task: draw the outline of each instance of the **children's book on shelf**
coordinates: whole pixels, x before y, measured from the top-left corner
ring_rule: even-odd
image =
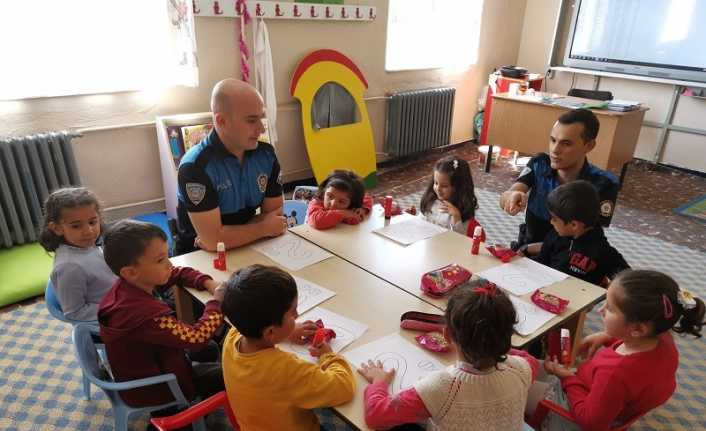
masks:
[[[178,169],[181,157],[185,154],[184,145],[181,129],[182,126],[167,126],[166,129],[167,135],[169,142],[170,151],[174,162],[175,169]]]
[[[192,147],[197,144],[208,135],[213,127],[213,124],[203,124],[199,125],[184,126],[180,128],[183,136],[184,152],[188,151]]]

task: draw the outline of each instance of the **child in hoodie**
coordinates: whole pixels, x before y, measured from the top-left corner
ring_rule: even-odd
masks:
[[[602,227],[598,224],[600,208],[598,192],[592,184],[583,180],[576,180],[555,188],[547,197],[547,208],[551,217],[550,221],[554,229],[548,233],[543,242],[540,254],[534,258],[538,262],[588,282],[605,287],[619,272],[630,267],[622,255],[608,243]]]
[[[224,389],[220,363],[210,363],[192,364],[185,354],[185,349],[197,350],[206,346],[224,319],[219,307],[225,291],[208,276],[188,267],[173,267],[168,257],[166,236],[160,228],[152,224],[127,220],[115,224],[106,234],[104,240],[104,255],[107,264],[119,278],[99,305],[98,316],[101,337],[105,345],[109,362],[116,381],[124,381],[171,373],[176,375],[180,388],[187,399],[192,400],[197,394],[204,398]],[[176,319],[168,305],[154,296],[176,284],[210,291],[215,299],[207,302],[202,316],[194,325]],[[122,398],[128,405],[135,407],[160,404],[170,402],[174,399],[167,385],[161,384],[153,386],[119,392]]]

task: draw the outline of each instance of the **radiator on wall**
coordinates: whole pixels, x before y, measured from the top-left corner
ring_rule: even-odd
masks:
[[[42,205],[49,193],[57,188],[81,184],[70,140],[78,135],[65,132],[40,134],[17,138],[0,138],[0,248],[36,241],[42,224]]]
[[[385,151],[393,157],[399,157],[418,153],[433,148],[449,145],[455,93],[455,87],[416,90],[394,93],[390,97],[388,105]]]

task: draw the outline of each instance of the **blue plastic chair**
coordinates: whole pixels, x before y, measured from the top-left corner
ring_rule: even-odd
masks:
[[[135,414],[155,411],[175,406],[181,408],[186,408],[190,405],[185,398],[178,384],[176,376],[172,373],[134,380],[121,382],[115,382],[100,366],[99,354],[93,338],[98,335],[99,329],[91,324],[81,323],[74,326],[72,334],[72,339],[80,365],[84,374],[92,383],[101,388],[111,402],[115,421],[115,431],[127,431],[129,418]],[[132,407],[126,404],[119,395],[119,391],[151,386],[166,383],[176,400],[169,403],[159,405],[142,407]],[[196,430],[204,430],[203,420],[194,424]]]
[[[48,280],[45,292],[45,300],[46,306],[51,316],[63,322],[75,325],[79,323],[86,323],[97,327],[98,323],[97,320],[89,321],[79,321],[70,319],[65,316],[57,297],[51,280]],[[85,399],[89,400],[91,399],[90,390],[90,381],[84,372],[83,377],[83,388]]]
[[[285,200],[283,206],[283,214],[287,219],[288,227],[293,227],[304,223],[306,218],[306,214],[308,206],[307,202],[299,200]]]

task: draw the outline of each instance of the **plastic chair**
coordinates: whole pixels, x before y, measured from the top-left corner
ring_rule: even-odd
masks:
[[[607,101],[613,99],[613,95],[610,91],[606,91],[592,90],[572,88],[568,91],[568,96],[584,98],[602,101]]]
[[[224,409],[234,430],[238,431],[240,429],[238,425],[234,414],[232,410],[225,391],[222,391],[193,406],[188,409],[168,417],[152,418],[151,422],[158,430],[163,431],[172,430],[184,427],[220,408]]]
[[[114,382],[100,366],[99,354],[93,339],[98,334],[99,328],[90,324],[82,323],[73,326],[72,339],[78,360],[85,376],[94,384],[103,390],[111,403],[115,420],[115,431],[126,431],[129,419],[133,414],[156,411],[175,406],[185,408],[189,406],[178,384],[176,376],[172,373],[128,381],[120,382]],[[126,404],[119,395],[119,391],[150,386],[166,382],[174,397],[175,401],[159,405],[142,407],[132,407]],[[197,430],[204,430],[202,421],[195,423]]]
[[[542,423],[550,412],[552,412],[562,417],[571,422],[576,422],[573,416],[568,410],[549,400],[545,399],[540,401],[532,417],[527,419],[526,423],[533,427],[536,430],[540,430]],[[610,431],[622,431],[626,430],[641,417],[644,413],[637,415],[618,427],[610,428]]]
[[[288,227],[293,227],[304,223],[305,222],[308,205],[307,202],[300,200],[285,200],[283,206],[283,213],[287,220]]]
[[[62,310],[54,289],[52,282],[48,280],[45,292],[45,300],[46,306],[51,316],[63,322],[75,325],[79,323],[85,323],[97,326],[98,324],[97,320],[89,321],[79,321],[70,319],[65,316]],[[85,399],[89,400],[91,399],[90,390],[90,381],[84,372],[83,377],[83,388]]]

